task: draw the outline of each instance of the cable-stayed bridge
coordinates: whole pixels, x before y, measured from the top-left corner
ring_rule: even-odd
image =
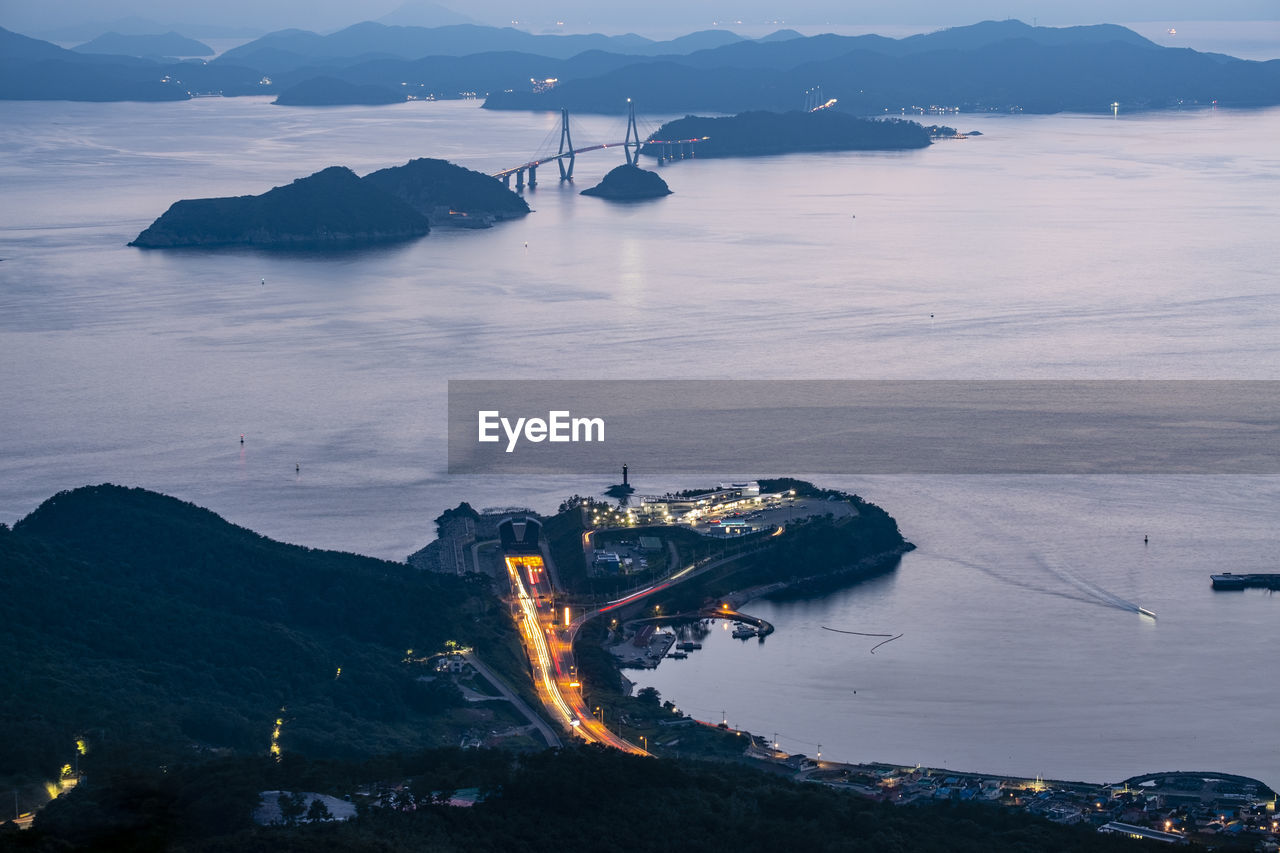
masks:
[[[597,150],[622,147],[627,165],[637,165],[641,147],[660,147],[658,163],[693,156],[694,146],[708,138],[681,140],[661,140],[651,137],[642,139],[637,128],[634,105],[628,98],[628,112],[626,133],[623,141],[597,144],[574,148],[572,139],[568,109],[561,109],[561,131],[558,151],[494,173],[493,177],[501,179],[507,187],[511,187],[511,178],[515,177],[515,190],[522,191],[526,185],[533,189],[537,184],[537,168],[553,162],[558,166],[560,180],[570,180],[573,176],[576,155]]]

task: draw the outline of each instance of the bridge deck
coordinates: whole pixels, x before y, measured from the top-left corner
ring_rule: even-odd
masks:
[[[601,144],[574,149],[570,151],[548,156],[490,174],[493,177],[498,178],[547,163],[582,153],[612,147],[622,147],[623,142]]]

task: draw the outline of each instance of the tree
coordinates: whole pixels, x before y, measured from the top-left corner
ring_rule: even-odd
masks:
[[[642,703],[655,708],[659,707],[661,698],[658,690],[652,686],[648,686],[643,688],[636,694],[636,698]]]
[[[332,814],[323,799],[317,796],[311,801],[306,813],[306,817],[307,821],[312,823],[328,821],[332,819]]]
[[[290,794],[282,791],[277,798],[282,822],[287,826],[296,826],[299,820],[304,815],[306,799],[304,795],[299,792],[294,792]]]

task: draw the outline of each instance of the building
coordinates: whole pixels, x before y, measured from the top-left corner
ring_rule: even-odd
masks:
[[[620,571],[622,565],[620,556],[614,552],[597,552],[594,558],[593,565],[597,570],[606,572],[616,574]]]

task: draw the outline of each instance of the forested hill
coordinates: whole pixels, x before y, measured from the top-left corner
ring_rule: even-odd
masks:
[[[431,745],[446,734],[429,720],[459,702],[454,688],[416,680],[422,669],[403,664],[407,648],[432,653],[451,640],[474,645],[495,664],[519,667],[509,620],[498,616],[498,603],[483,583],[418,572],[402,564],[282,544],[226,522],[210,511],[145,490],[103,485],[58,494],[10,529],[0,527],[0,644],[0,676],[7,698],[0,706],[0,778],[48,775],[69,759],[76,739],[163,754],[208,747],[265,752],[277,717],[285,718],[280,744],[315,755],[350,755]]]
[[[828,109],[815,111],[794,111],[783,113],[757,111],[722,117],[687,116],[663,124],[653,135],[660,140],[698,139],[692,149],[696,157],[754,156],[805,151],[883,150],[901,150],[927,147],[930,143],[928,131],[917,122],[895,119],[866,119]],[[662,144],[645,144],[641,152],[652,157],[665,153]]]

